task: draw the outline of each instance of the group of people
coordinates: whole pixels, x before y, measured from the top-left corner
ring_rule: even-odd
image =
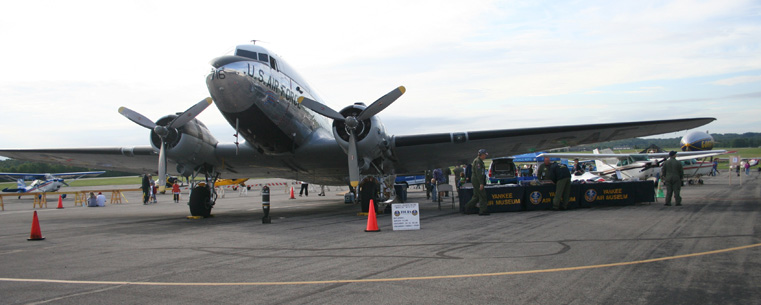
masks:
[[[150,174],[144,174],[142,180],[141,188],[143,191],[143,204],[146,205],[150,203],[157,203],[157,199],[156,194],[158,191],[158,187]],[[179,203],[181,190],[180,189],[179,180],[175,179],[172,185],[173,202]]]
[[[87,202],[87,206],[90,207],[105,207],[106,197],[101,193],[103,192],[98,192],[98,193],[97,197],[94,193],[95,192],[90,192]]]
[[[536,172],[539,180],[551,181],[556,187],[552,210],[564,210],[568,209],[570,197],[571,181],[571,171],[575,174],[583,174],[585,169],[576,158],[573,169],[570,171],[567,165],[560,163],[551,163],[550,158],[544,158],[543,162],[538,168]],[[464,209],[465,214],[476,214],[476,204],[478,204],[478,215],[489,215],[488,209],[486,192],[484,186],[486,183],[485,168],[483,160],[489,155],[485,149],[480,149],[477,156],[472,163],[472,173],[469,181],[473,187],[473,196]],[[665,201],[665,206],[671,206],[671,198],[674,197],[676,206],[681,206],[682,199],[680,194],[682,181],[684,177],[683,167],[680,161],[676,160],[676,151],[669,152],[669,159],[665,161],[661,169],[660,177],[667,190]]]

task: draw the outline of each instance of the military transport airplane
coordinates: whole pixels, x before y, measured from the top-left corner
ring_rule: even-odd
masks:
[[[694,128],[712,122],[715,118],[693,118],[651,121],[476,131],[409,135],[389,135],[377,114],[406,92],[404,87],[398,87],[369,105],[354,103],[338,111],[329,108],[302,77],[278,55],[259,45],[238,45],[231,54],[213,59],[206,82],[211,98],[207,98],[182,113],[166,115],[155,121],[125,107],[118,109],[121,114],[141,126],[150,129],[150,145],[133,147],[35,149],[0,149],[0,155],[13,158],[142,173],[155,172],[158,161],[159,179],[163,181],[168,166],[183,176],[204,175],[210,183],[222,175],[229,178],[252,177],[276,177],[329,185],[356,185],[362,175],[373,175],[391,184],[396,174],[422,172],[426,169],[470,162],[481,147],[499,155],[511,155],[560,147],[659,134]],[[213,102],[235,131],[236,141],[232,143],[219,143],[195,117]],[[214,204],[213,183],[194,187],[188,202],[192,215],[207,216]],[[240,136],[246,142],[238,142]]]
[[[106,172],[104,171],[95,171],[91,172],[81,172],[59,173],[0,173],[0,178],[4,178],[12,180],[17,178],[17,189],[6,188],[1,191],[6,192],[24,193],[37,191],[40,192],[56,192],[63,186],[70,186],[63,180],[69,178],[74,178],[74,180],[84,177],[93,176],[97,176]],[[30,180],[35,179],[28,187],[24,180]]]

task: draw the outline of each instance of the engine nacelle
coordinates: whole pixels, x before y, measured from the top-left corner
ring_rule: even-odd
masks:
[[[362,172],[370,168],[370,163],[380,158],[384,159],[390,155],[389,140],[384,127],[379,118],[374,116],[370,118],[359,122],[355,132],[357,145],[357,151],[360,171]],[[332,131],[337,142],[342,149],[348,153],[348,150],[350,134],[343,121],[334,121]],[[358,115],[367,107],[362,103],[357,103],[341,110],[339,113],[345,117],[354,116]]]
[[[177,163],[177,170],[181,176],[189,176],[195,169],[204,164],[217,164],[214,152],[218,141],[211,134],[207,127],[197,119],[194,119],[178,129],[169,128],[169,133],[166,138],[167,144],[166,151],[167,157]],[[158,151],[161,146],[161,139],[155,132],[151,131],[150,140],[152,146]],[[156,125],[167,125],[178,116],[176,115],[168,115],[158,120]]]

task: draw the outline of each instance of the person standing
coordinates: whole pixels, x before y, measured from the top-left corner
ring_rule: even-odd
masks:
[[[485,148],[478,151],[478,156],[472,161],[472,175],[470,181],[473,186],[473,196],[467,204],[465,208],[465,214],[472,214],[475,209],[475,204],[479,203],[479,215],[483,216],[490,215],[488,211],[486,192],[484,187],[486,183],[484,160],[488,154]]]
[[[434,184],[435,186],[435,190],[436,194],[434,194],[434,196],[433,201],[437,201],[440,196],[442,196],[444,192],[439,192],[438,189],[438,185],[445,184],[445,179],[444,174],[441,168],[437,168],[433,170],[433,179],[435,180]]]
[[[458,166],[455,166],[453,171],[455,178],[455,186],[458,190],[460,186],[460,179],[461,175],[464,171],[463,166],[462,168],[459,164]]]
[[[317,195],[320,196],[325,196],[325,185],[320,185],[320,190],[321,190],[319,194]]]
[[[177,203],[179,202],[180,192],[180,186],[177,180],[176,179],[172,186],[172,190],[174,202]]]
[[[538,180],[551,180],[550,173],[550,169],[551,165],[549,157],[543,157],[543,164],[540,165],[536,172],[537,176],[536,174]]]
[[[681,206],[681,197],[680,193],[682,181],[684,177],[682,162],[676,160],[677,151],[671,151],[669,154],[669,158],[663,165],[661,169],[661,178],[664,184],[667,188],[667,191],[665,201],[665,206],[671,206],[671,197],[673,193],[676,202],[676,206]]]
[[[564,210],[568,209],[570,194],[571,182],[570,184],[571,176],[570,172],[568,168],[565,164],[560,164],[556,163],[551,166],[551,175],[552,180],[556,185],[555,195],[553,199],[553,210]]]
[[[300,198],[302,195],[306,195],[308,198],[308,183],[301,181],[301,186],[299,194]]]
[[[450,184],[449,178],[452,173],[452,171],[448,166],[443,169],[444,179],[444,184]],[[449,197],[449,193],[450,192],[447,191],[443,192],[445,197]],[[443,183],[438,183],[441,184]]]
[[[150,175],[146,174],[145,174],[142,179],[142,183],[141,187],[143,191],[143,204],[147,204],[150,198],[150,194],[151,190],[150,185]]]
[[[717,166],[718,168],[718,160],[716,159],[714,159],[713,162],[711,174],[711,176],[715,176],[718,175],[718,171]]]
[[[580,176],[584,174],[585,170],[583,166],[579,163],[579,159],[577,158],[575,159],[574,160],[574,165],[573,169],[575,177],[576,176]]]
[[[747,176],[751,175],[750,174],[750,162],[745,162],[744,167],[746,175]]]
[[[358,189],[361,201],[361,209],[363,213],[368,213],[370,208],[377,209],[377,203],[376,196],[378,192],[379,188],[378,184],[375,179],[375,178],[371,176],[366,176],[359,185]],[[373,205],[374,206],[370,207],[370,203],[371,199],[373,201]]]
[[[426,170],[425,173],[425,178],[426,198],[429,199],[433,188],[432,185],[431,180],[432,182],[433,176],[431,170]]]

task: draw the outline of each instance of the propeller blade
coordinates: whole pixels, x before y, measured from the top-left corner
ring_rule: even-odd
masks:
[[[203,100],[188,109],[172,121],[168,126],[172,128],[178,128],[183,126],[197,116],[209,106],[213,102],[212,98],[208,97]]]
[[[339,113],[325,105],[318,102],[302,96],[298,98],[298,103],[305,107],[314,111],[326,117],[336,120],[344,120],[344,117]]]
[[[141,114],[138,113],[125,107],[120,107],[118,111],[120,114],[139,125],[149,129],[153,129],[156,125],[154,122]]]
[[[350,135],[348,151],[348,161],[350,181],[350,186],[357,188],[359,181],[359,170],[357,156],[357,147],[354,132],[351,132]]]
[[[166,180],[166,162],[167,162],[165,150],[165,142],[162,141],[161,147],[159,153],[159,161],[158,165],[159,179],[158,184],[159,191],[163,191],[165,190]]]
[[[61,183],[68,187],[71,186],[69,184],[62,180]]]
[[[401,95],[405,93],[406,89],[404,86],[399,86],[399,87],[391,91],[374,102],[369,106],[362,111],[357,118],[360,121],[366,120],[375,115],[387,107],[400,97]]]

